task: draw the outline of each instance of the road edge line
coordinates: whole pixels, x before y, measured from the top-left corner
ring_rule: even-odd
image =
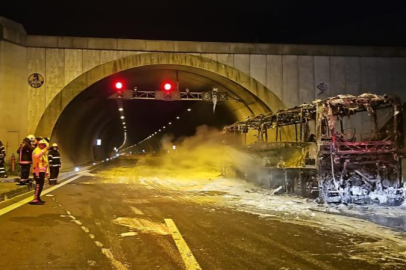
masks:
[[[0,209],[0,216],[1,216],[30,202],[31,200],[32,202],[32,198],[31,196],[27,198],[8,206],[2,209]],[[79,178],[83,176],[81,175],[77,175],[72,178],[68,180],[64,181],[57,185],[49,188],[43,191],[42,194],[43,195],[44,195],[57,189]]]
[[[178,249],[185,264],[186,270],[200,270],[202,269],[192,253],[186,242],[179,231],[176,225],[172,219],[164,219],[165,222],[174,241]]]

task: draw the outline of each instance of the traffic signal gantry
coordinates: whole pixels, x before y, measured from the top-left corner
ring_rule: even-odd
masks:
[[[112,99],[133,100],[133,99],[146,100],[178,101],[204,101],[213,103],[213,112],[215,112],[216,105],[220,102],[229,100],[229,96],[227,92],[222,92],[218,91],[218,88],[214,87],[209,91],[198,92],[190,91],[187,87],[184,91],[180,91],[179,87],[179,83],[174,84],[168,81],[163,81],[161,88],[163,89],[152,91],[139,91],[135,86],[133,90],[129,89],[125,89],[123,82],[115,82],[114,87],[116,92],[108,98]],[[236,98],[230,98],[236,101],[241,101],[240,99]]]

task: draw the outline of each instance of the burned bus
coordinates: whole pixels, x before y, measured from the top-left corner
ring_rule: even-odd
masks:
[[[400,100],[384,95],[364,94],[358,96],[348,95],[340,95],[324,100],[319,100],[264,115],[249,118],[245,121],[235,123],[224,128],[225,142],[229,145],[240,149],[256,157],[261,163],[255,166],[239,166],[231,169],[237,174],[271,188],[282,189],[286,192],[308,197],[317,197],[320,201],[330,203],[387,203],[394,204],[401,203],[405,196],[403,187],[401,159],[402,137],[402,119]]]

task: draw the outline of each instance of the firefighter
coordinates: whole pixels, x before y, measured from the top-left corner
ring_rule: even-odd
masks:
[[[42,201],[40,196],[45,182],[45,177],[49,166],[48,161],[47,152],[48,152],[47,148],[48,144],[45,140],[38,141],[38,145],[33,152],[32,157],[33,161],[33,165],[34,177],[36,183],[35,186],[34,200],[29,204],[42,204],[45,202],[43,201]]]
[[[25,138],[17,151],[18,156],[19,154],[20,175],[20,184],[25,184],[31,181],[29,179],[31,165],[32,163],[32,153],[35,148],[32,145],[31,139],[30,141],[29,137]]]
[[[59,148],[57,144],[53,142],[52,147],[48,154],[48,157],[50,169],[50,173],[49,184],[51,185],[53,185],[57,184],[57,180],[58,178],[59,172],[61,165],[60,154],[58,150]]]
[[[6,152],[3,144],[1,140],[0,143],[0,177],[5,178],[7,177],[5,167],[5,162]]]
[[[30,140],[31,144],[31,146],[32,146],[34,150],[36,146],[37,147],[38,142],[36,137],[33,135],[29,135],[26,137]]]

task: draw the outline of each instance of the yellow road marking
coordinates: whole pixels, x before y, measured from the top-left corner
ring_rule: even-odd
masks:
[[[33,200],[31,196],[11,205],[2,209],[0,209],[0,216],[1,216],[19,207],[28,203]],[[41,195],[44,195],[53,191],[75,180],[81,177],[83,175],[78,175],[68,180],[60,183],[59,185],[55,186],[54,186],[43,191]]]
[[[185,264],[186,268],[186,270],[201,270],[201,268],[192,253],[172,219],[165,219],[165,222],[173,238],[178,249]]]

